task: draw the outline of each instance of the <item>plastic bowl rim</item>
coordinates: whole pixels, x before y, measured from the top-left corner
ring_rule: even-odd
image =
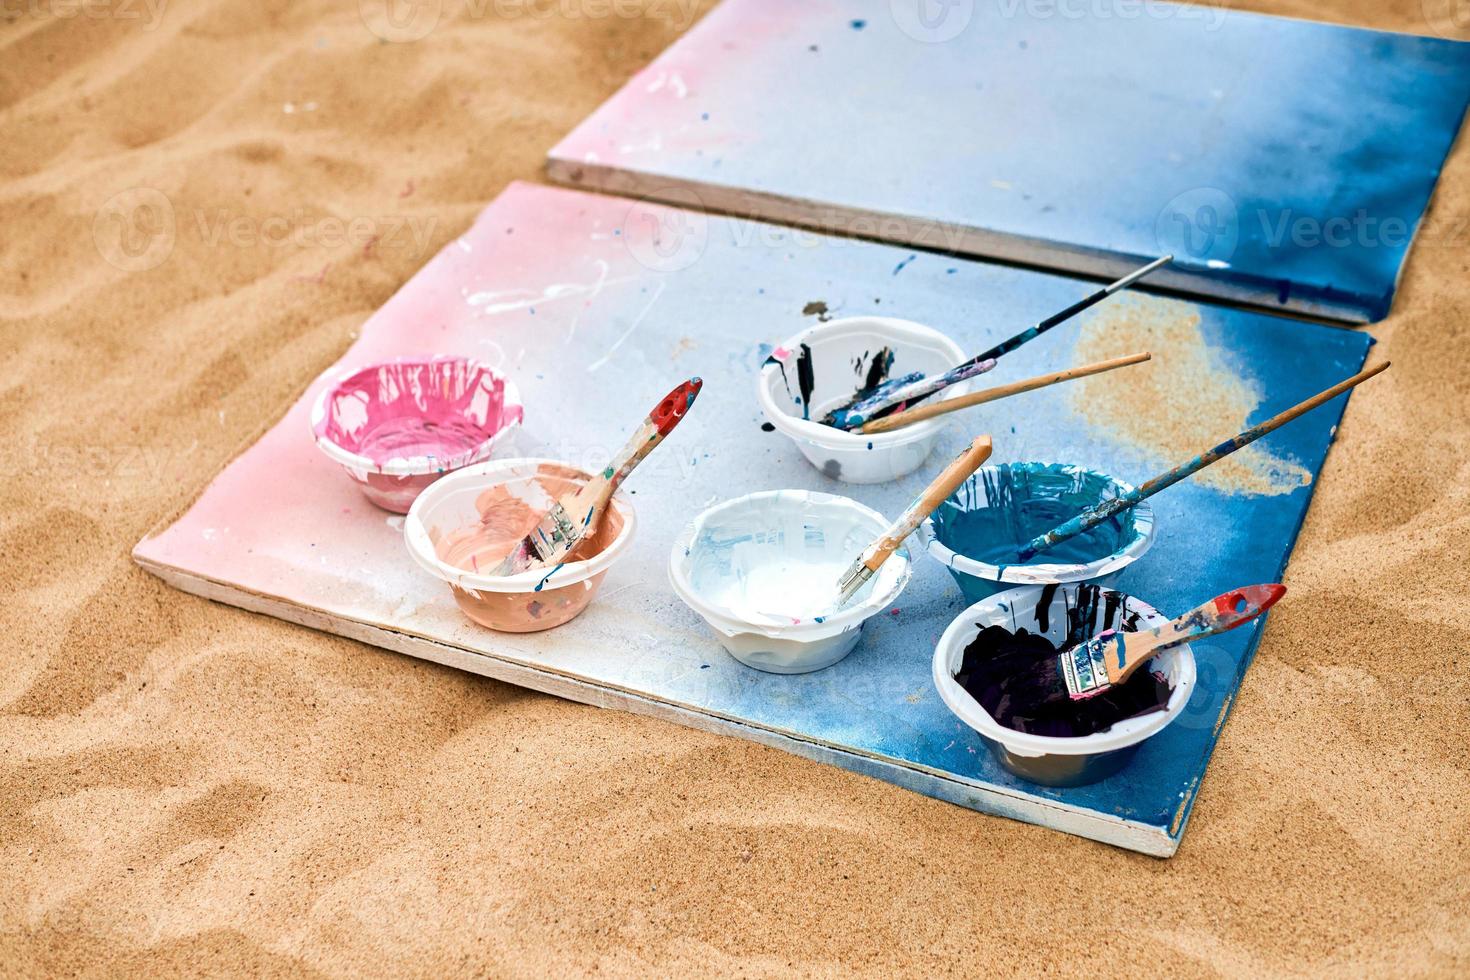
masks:
[[[865,450],[870,443],[874,452],[909,445],[935,435],[948,420],[942,417],[923,421],[889,432],[866,434],[846,431],[788,414],[780,409],[771,393],[770,378],[780,369],[776,364],[763,364],[756,377],[757,399],[767,420],[786,436],[835,451]],[[859,316],[831,320],[809,328],[783,341],[777,346],[790,350],[815,338],[874,328],[876,332],[888,331],[894,335],[893,339],[919,339],[936,342],[945,348],[953,364],[958,365],[966,359],[965,351],[951,338],[936,329],[914,321],[890,317]],[[938,400],[947,400],[964,394],[968,389],[968,380],[951,386]]]
[[[469,591],[517,594],[537,591],[537,586],[544,582],[548,588],[557,589],[577,584],[608,570],[629,546],[637,527],[636,512],[631,501],[621,490],[612,499],[623,518],[623,525],[617,537],[600,552],[588,559],[566,563],[555,569],[540,568],[510,576],[491,576],[460,568],[438,558],[422,514],[438,497],[465,484],[518,469],[527,469],[526,478],[542,465],[564,467],[591,479],[593,474],[579,466],[549,458],[508,458],[474,464],[444,476],[420,493],[404,519],[404,539],[410,554],[422,568],[454,587]],[[498,480],[485,484],[485,488],[506,481]]]
[[[1128,509],[1136,535],[1128,544],[1104,557],[1085,563],[1048,563],[1000,566],[975,559],[955,551],[939,540],[934,528],[932,516],[922,522],[916,533],[926,552],[943,565],[984,581],[1017,585],[1032,585],[1081,583],[1114,574],[1141,558],[1152,546],[1156,531],[1155,514],[1150,501],[1144,500]],[[1122,493],[1133,492],[1133,486],[1101,470],[1070,464],[1042,463],[1034,461],[1017,461],[981,466],[975,474],[1020,466],[1071,468],[1104,478]]]
[[[932,662],[933,681],[942,700],[959,719],[982,736],[999,743],[1018,756],[1033,758],[1046,755],[1091,756],[1139,744],[1168,726],[1184,713],[1198,677],[1192,647],[1187,643],[1165,652],[1161,657],[1177,659],[1178,677],[1165,710],[1122,720],[1103,732],[1081,737],[1042,736],[1015,731],[1001,724],[954,679],[949,663],[980,630],[975,621],[995,612],[981,607],[1014,606],[1017,599],[1024,599],[1029,593],[1043,591],[1044,586],[1026,585],[999,592],[966,608],[948,625],[936,646]],[[1100,586],[1103,590],[1120,596],[1141,614],[1141,624],[1151,628],[1167,622],[1169,618],[1143,600],[1131,594]]]
[[[905,546],[901,546],[885,564],[901,560],[903,565],[891,588],[882,593],[874,591],[862,602],[850,605],[819,623],[812,621],[790,624],[766,624],[745,620],[703,598],[690,580],[685,567],[689,549],[708,519],[723,511],[764,498],[779,500],[783,494],[801,493],[809,500],[846,504],[872,520],[879,533],[888,523],[880,513],[848,497],[823,491],[787,490],[760,491],[727,500],[707,508],[690,521],[676,538],[670,552],[668,572],[671,585],[681,600],[709,623],[730,634],[753,633],[776,639],[820,641],[858,627],[898,597],[906,587],[912,574],[912,557]]]
[[[325,385],[314,401],[310,419],[314,441],[320,450],[331,460],[354,471],[390,476],[409,477],[454,472],[483,459],[491,453],[496,445],[523,424],[524,406],[518,388],[508,375],[475,358],[453,355],[408,356],[373,362],[361,366],[331,369],[318,380]],[[331,439],[325,431],[329,400],[348,382],[366,373],[397,365],[431,365],[461,362],[468,368],[483,370],[501,382],[503,387],[503,405],[521,407],[522,417],[503,424],[493,435],[470,450],[446,459],[424,456],[394,458],[381,463],[347,449]]]

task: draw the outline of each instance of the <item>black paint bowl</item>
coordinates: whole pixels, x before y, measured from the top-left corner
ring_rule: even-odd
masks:
[[[1159,656],[1148,668],[1161,674],[1171,690],[1165,708],[1123,719],[1104,731],[1080,737],[1060,737],[1021,733],[999,723],[956,679],[967,646],[987,627],[1000,626],[1014,632],[1023,628],[1062,648],[1072,641],[1070,634],[1086,634],[1082,640],[1108,629],[1149,629],[1167,622],[1168,618],[1140,599],[1102,587],[1075,583],[1048,587],[1022,587],[995,594],[967,608],[947,627],[935,651],[932,678],[943,701],[960,720],[976,731],[1001,766],[1018,777],[1048,786],[1074,786],[1097,782],[1123,769],[1144,741],[1163,730],[1183,713],[1196,682],[1195,660],[1189,645],[1178,646]]]

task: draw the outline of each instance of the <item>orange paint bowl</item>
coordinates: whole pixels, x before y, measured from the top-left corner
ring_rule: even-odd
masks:
[[[611,566],[627,551],[636,529],[636,515],[630,500],[622,493],[616,494],[591,538],[581,543],[565,564],[509,576],[488,575],[480,570],[494,568],[537,523],[551,501],[585,485],[593,476],[587,471],[548,459],[507,459],[476,464],[440,478],[416,498],[405,520],[404,535],[410,554],[426,571],[448,584],[460,608],[472,621],[497,631],[523,633],[550,629],[572,620],[591,603]]]
[[[347,370],[327,383],[314,405],[311,422],[318,449],[341,466],[370,502],[391,512],[406,513],[420,492],[445,474],[488,459],[497,445],[522,422],[524,410],[515,384],[489,366],[465,357],[406,358]]]

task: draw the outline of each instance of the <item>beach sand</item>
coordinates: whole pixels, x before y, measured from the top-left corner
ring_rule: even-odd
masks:
[[[647,0],[645,18],[494,17],[494,4],[450,4],[424,41],[387,44],[363,25],[374,3],[120,0],[88,6],[0,3],[0,426],[0,621],[9,654],[0,681],[0,976],[181,972],[547,975],[574,971],[1027,973],[1288,975],[1320,971],[1464,976],[1470,969],[1470,687],[1463,670],[1470,634],[1470,147],[1453,155],[1390,319],[1371,328],[1394,369],[1354,394],[1287,577],[1292,596],[1274,615],[1206,778],[1183,849],[1168,863],[963,809],[778,751],[543,696],[187,596],[133,566],[128,550],[291,402],[346,347],[359,324],[512,179],[537,179],[545,151],[686,27],[688,4]],[[1451,23],[1449,0],[1297,0],[1257,8],[1419,33]],[[138,186],[161,191],[177,222],[171,253],[154,265],[157,236],[124,235],[115,216],[139,203]],[[369,219],[349,241],[301,240],[330,217]],[[441,6],[430,0],[381,30],[414,31]]]

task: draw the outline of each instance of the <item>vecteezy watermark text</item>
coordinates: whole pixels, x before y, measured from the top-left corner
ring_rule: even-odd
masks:
[[[1007,20],[1022,18],[1032,21],[1055,19],[1081,21],[1164,19],[1204,21],[1206,30],[1218,30],[1228,13],[1218,0],[1181,0],[1174,2],[1159,0],[983,0],[991,5],[992,16]],[[950,41],[964,32],[974,19],[978,0],[890,0],[890,15],[903,33],[916,40],[932,44]]]
[[[491,18],[503,20],[567,20],[642,19],[664,23],[681,31],[691,26],[702,0],[464,0],[458,6],[457,19],[480,20]],[[427,37],[439,24],[445,12],[445,0],[358,0],[359,14],[367,29],[383,40],[396,43],[414,42]]]
[[[316,214],[303,207],[287,212],[261,215],[239,213],[227,208],[198,208],[180,213],[168,196],[154,188],[138,187],[115,194],[96,213],[93,223],[93,240],[101,257],[110,264],[125,271],[140,272],[155,268],[169,258],[182,234],[207,247],[324,249],[357,248],[369,254],[394,250],[409,250],[414,254],[424,254],[431,246],[438,219],[430,215],[397,214],[342,216]]]
[[[245,248],[258,247],[339,248],[345,246],[386,250],[408,248],[420,253],[429,246],[437,220],[430,216],[400,215],[361,216],[346,218],[334,216],[312,216],[302,207],[293,212],[262,217],[232,213],[229,209],[195,209],[193,216],[199,239],[207,246],[214,247],[224,244]]]
[[[1398,214],[1376,214],[1366,206],[1337,214],[1304,213],[1289,207],[1240,207],[1228,193],[1217,188],[1195,188],[1176,196],[1159,212],[1154,229],[1160,253],[1170,253],[1221,268],[1228,266],[1243,240],[1271,249],[1405,249],[1414,238],[1414,222]],[[1439,222],[1426,222],[1418,238],[1425,245],[1470,245],[1470,229],[1465,222]]]
[[[133,21],[140,22],[143,30],[151,30],[157,27],[163,17],[168,0],[0,0],[0,23],[25,19],[47,19],[68,20],[77,19]]]

